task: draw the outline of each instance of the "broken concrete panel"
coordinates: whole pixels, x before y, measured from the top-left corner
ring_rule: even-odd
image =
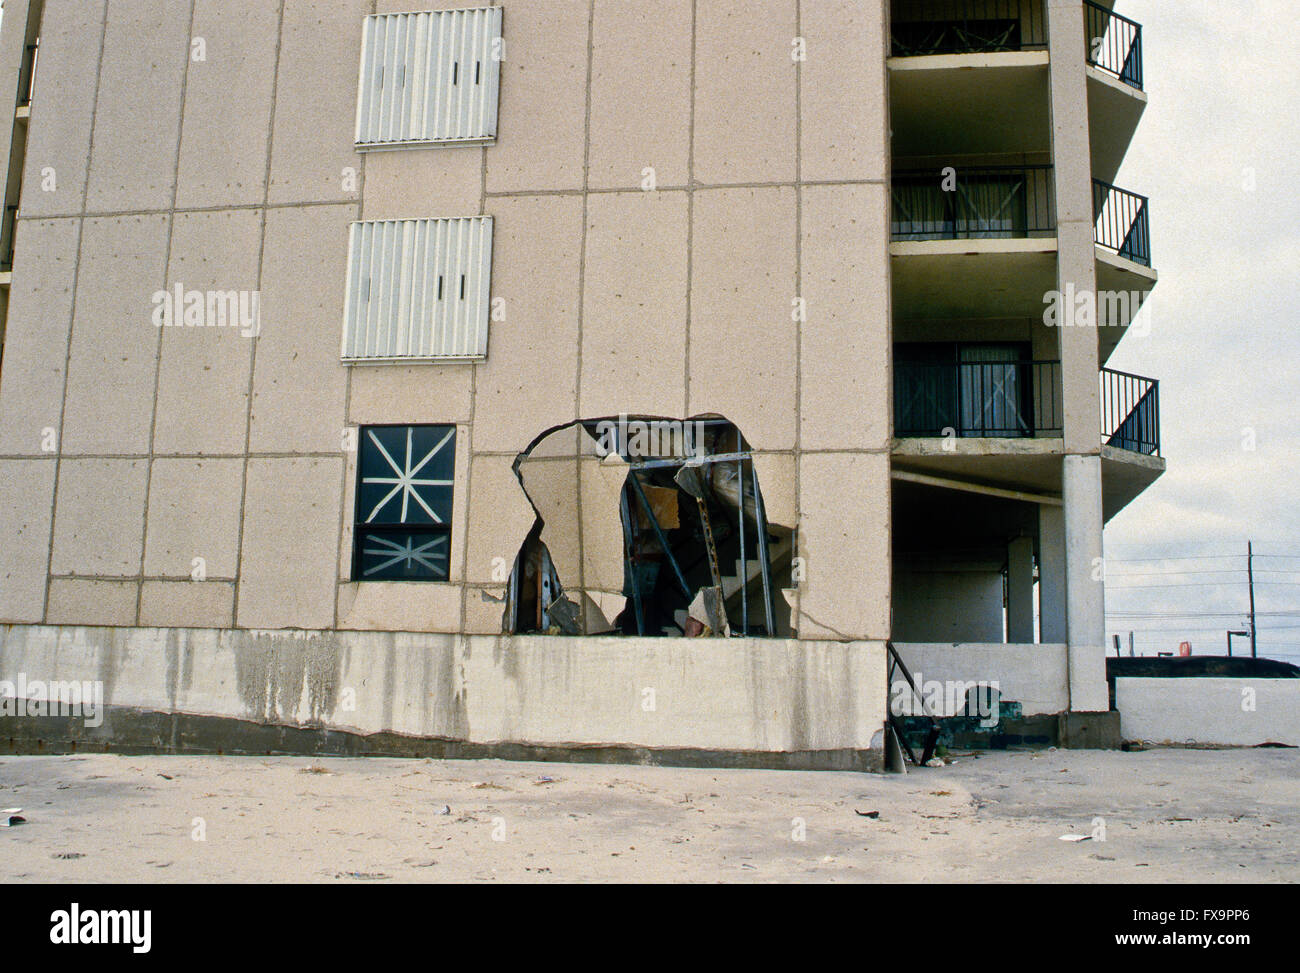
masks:
[[[791,454],[755,453],[750,459],[757,474],[765,513],[769,524],[793,528],[797,522],[795,456]]]
[[[479,455],[472,458],[468,496],[468,525],[466,529],[467,560],[465,579],[470,584],[502,584],[507,579],[521,545],[534,524],[535,514],[514,472],[512,457]]]
[[[592,457],[585,457],[578,463],[581,486],[581,533],[582,567],[581,586],[585,589],[621,593],[625,583],[624,560],[625,539],[621,514],[621,498],[628,474],[628,465],[618,457],[618,462],[605,462]],[[572,584],[562,573],[561,582]],[[543,528],[543,541],[547,540],[548,531]]]
[[[494,586],[468,587],[465,592],[464,611],[462,630],[465,634],[482,635],[500,635],[504,630],[505,620],[505,612],[507,608],[506,588],[503,584]]]

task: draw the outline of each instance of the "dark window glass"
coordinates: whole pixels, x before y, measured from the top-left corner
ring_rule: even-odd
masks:
[[[364,426],[359,434],[353,578],[357,580],[398,580],[445,581],[448,575],[455,462],[455,427],[451,425]]]

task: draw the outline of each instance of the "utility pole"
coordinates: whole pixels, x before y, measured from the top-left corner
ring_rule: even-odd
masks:
[[[1250,632],[1251,658],[1257,658],[1257,639],[1255,609],[1255,598],[1253,578],[1253,543],[1248,540],[1248,569]]]

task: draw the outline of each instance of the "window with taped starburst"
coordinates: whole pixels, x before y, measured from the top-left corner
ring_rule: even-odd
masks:
[[[448,575],[455,462],[455,425],[448,425],[365,426],[359,430],[353,572],[354,580],[447,581]]]

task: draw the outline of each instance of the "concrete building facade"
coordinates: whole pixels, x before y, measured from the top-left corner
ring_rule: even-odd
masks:
[[[881,760],[891,678],[887,642],[926,677],[994,680],[1030,714],[1106,711],[1102,525],[1160,473],[1156,384],[1103,367],[1153,281],[1144,200],[1110,186],[1142,111],[1140,28],[1082,0],[944,3],[867,0],[508,0],[483,8],[373,0],[6,0],[0,39],[0,77],[17,78],[4,235],[4,348],[0,371],[0,673],[103,682],[111,718],[92,740],[143,734],[158,747],[198,746],[207,719],[228,748],[264,727],[435,742],[447,752],[604,752],[648,758],[874,767]]]

